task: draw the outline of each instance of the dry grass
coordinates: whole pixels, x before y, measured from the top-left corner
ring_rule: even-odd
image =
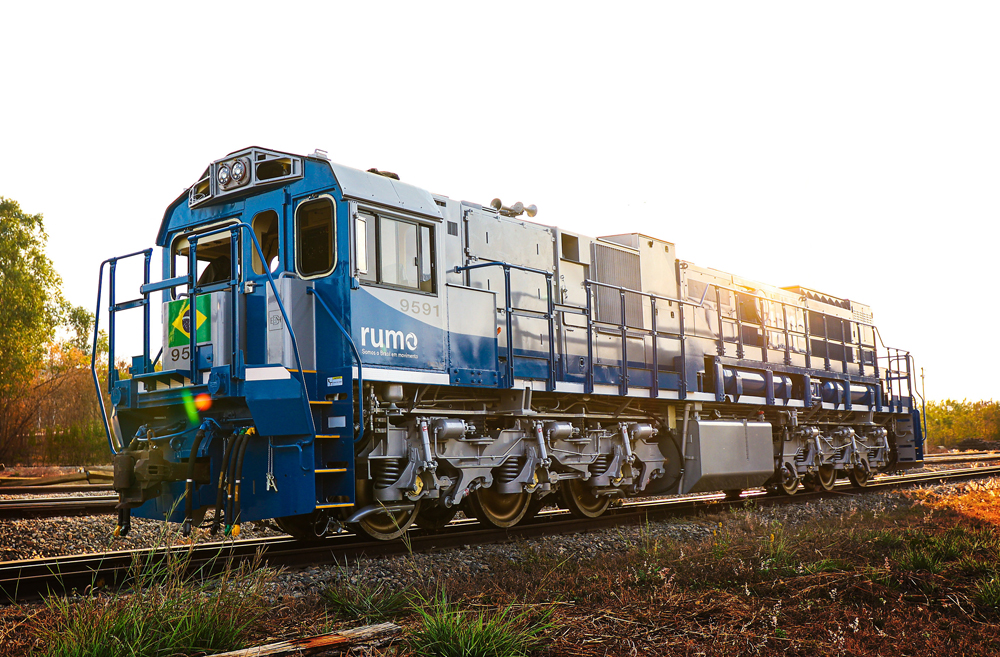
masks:
[[[539,654],[588,657],[602,655],[929,655],[933,654],[1000,655],[1000,489],[971,484],[956,496],[914,493],[914,505],[880,515],[858,513],[792,526],[770,524],[751,508],[701,519],[715,530],[711,537],[698,543],[677,544],[645,529],[628,549],[592,560],[558,557],[521,546],[518,560],[492,560],[488,574],[413,573],[428,595],[445,586],[450,601],[470,610],[529,610],[550,622]],[[339,619],[315,596],[274,606],[258,630],[260,638],[311,633],[359,622]],[[0,610],[0,636],[12,623],[38,612],[17,631],[43,622],[46,612],[17,607]],[[421,624],[420,616],[409,612],[395,619],[412,632]],[[406,655],[405,641],[373,651],[388,655]],[[25,648],[9,654],[28,654]]]

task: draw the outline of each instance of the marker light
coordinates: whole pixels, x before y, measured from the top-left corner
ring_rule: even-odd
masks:
[[[233,163],[231,172],[233,180],[238,183],[242,183],[247,173],[247,168],[245,162],[242,160],[238,160]]]
[[[230,169],[228,165],[222,165],[218,170],[217,176],[217,180],[220,185],[224,186],[230,183],[231,177],[231,173]]]

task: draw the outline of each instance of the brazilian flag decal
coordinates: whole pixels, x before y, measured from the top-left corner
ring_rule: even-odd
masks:
[[[168,334],[168,348],[185,346],[190,344],[191,319],[190,314],[190,299],[185,299],[168,302],[167,312]],[[207,295],[198,295],[196,304],[197,308],[196,317],[196,342],[200,344],[211,341],[211,325],[210,318],[211,298]]]

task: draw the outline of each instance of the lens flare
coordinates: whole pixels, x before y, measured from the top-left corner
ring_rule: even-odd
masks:
[[[196,403],[189,390],[184,390],[181,394],[185,410],[189,420],[192,425],[196,425],[200,423],[200,417]]]
[[[195,408],[199,411],[203,412],[209,410],[212,405],[212,399],[210,395],[206,393],[201,393],[194,397]]]

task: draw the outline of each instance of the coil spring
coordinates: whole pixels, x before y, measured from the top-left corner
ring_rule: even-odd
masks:
[[[600,454],[593,463],[589,465],[589,470],[592,475],[600,475],[607,471],[610,465],[611,458],[611,454]]]
[[[495,469],[495,473],[494,478],[497,483],[508,483],[514,480],[519,474],[523,464],[523,460],[517,457],[511,457]]]
[[[394,484],[402,474],[404,467],[404,463],[403,459],[380,459],[371,461],[371,466],[375,488],[383,489],[388,488]]]

